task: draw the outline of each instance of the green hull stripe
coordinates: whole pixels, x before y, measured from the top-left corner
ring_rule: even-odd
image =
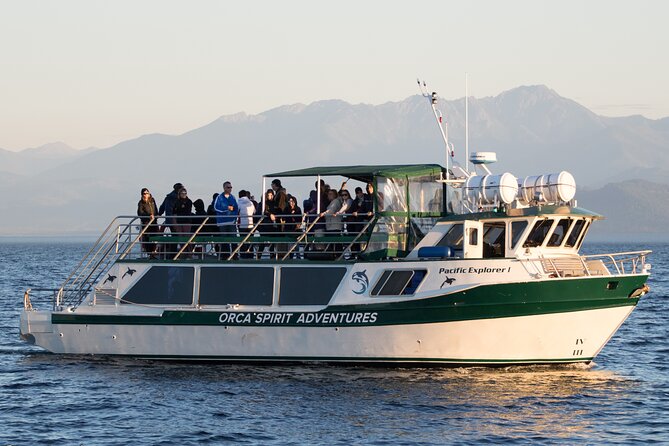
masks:
[[[310,327],[378,326],[391,325],[420,324],[552,314],[629,306],[637,305],[638,299],[626,297],[643,284],[648,276],[628,276],[612,278],[595,278],[487,285],[460,292],[428,299],[364,305],[332,306],[318,312],[264,312],[237,310],[212,310],[164,311],[162,316],[94,315],[79,315],[75,313],[52,313],[52,324],[158,325],[277,326]],[[618,282],[615,288],[608,286],[609,282]],[[291,307],[283,307],[286,311]]]

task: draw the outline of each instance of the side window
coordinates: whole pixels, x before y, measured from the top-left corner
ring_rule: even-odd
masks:
[[[588,230],[591,223],[591,221],[586,221],[586,224],[585,224],[580,237],[577,241],[577,248],[581,249],[580,248],[584,240]]]
[[[385,270],[370,293],[371,296],[386,296],[413,295],[427,274],[427,270]]]
[[[338,287],[346,271],[346,267],[281,267],[281,275],[279,301],[279,305],[283,306],[294,305],[327,305]]]
[[[172,305],[191,305],[193,301],[194,267],[160,266],[154,266],[146,273],[128,290],[122,298],[121,303],[126,303]]]
[[[469,245],[478,245],[478,228],[469,228]]]
[[[561,245],[564,238],[573,220],[568,218],[560,219],[548,242],[546,246],[554,247],[558,247]]]
[[[500,257],[505,257],[505,222],[496,222],[494,223],[485,223],[483,227],[483,258]]]
[[[528,225],[528,221],[513,221],[511,224],[511,238],[512,236],[511,244],[512,248],[516,248],[517,244],[519,241],[520,237],[523,233]]]
[[[200,288],[199,305],[221,305],[230,304],[253,305],[272,305],[274,281],[274,268],[270,267],[202,267],[200,275]]]
[[[436,246],[444,247],[449,246],[456,249],[463,249],[463,224],[456,224],[451,227],[439,242]]]
[[[523,246],[524,247],[536,247],[542,245],[554,221],[553,219],[543,219],[536,222],[530,232]]]
[[[565,243],[565,247],[574,247],[585,225],[585,220],[580,219],[575,222],[574,226]]]

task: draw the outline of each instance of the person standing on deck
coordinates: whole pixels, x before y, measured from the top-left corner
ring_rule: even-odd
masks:
[[[231,182],[227,181],[223,183],[223,191],[216,199],[214,206],[217,216],[217,224],[220,232],[225,236],[236,236],[236,224],[239,211],[238,204],[233,194],[232,196],[232,187]],[[221,244],[221,253],[232,253],[232,247],[229,243]]]
[[[239,206],[239,229],[240,237],[243,237],[250,233],[254,225],[254,221],[253,217],[256,207],[249,197],[250,193],[244,189],[239,192],[238,208]],[[251,239],[241,248],[240,258],[252,258],[254,245],[250,243]]]
[[[166,195],[163,202],[158,210],[158,215],[165,215],[164,225],[163,230],[167,228],[176,223],[174,218],[168,218],[174,215],[173,210],[178,197],[178,191],[182,189],[183,187],[182,183],[175,183],[173,186],[173,191]],[[172,231],[173,227],[169,230]]]
[[[138,204],[137,214],[140,218],[144,234],[142,237],[142,247],[143,251],[149,254],[150,258],[155,258],[156,245],[149,240],[150,236],[158,232],[158,227],[154,220],[154,219],[158,214],[158,210],[154,199],[147,188],[143,188],[141,191],[141,198]]]

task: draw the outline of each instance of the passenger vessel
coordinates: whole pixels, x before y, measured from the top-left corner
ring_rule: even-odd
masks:
[[[373,214],[366,216],[344,215],[342,232],[322,231],[325,214],[303,215],[297,227],[277,233],[264,218],[254,220],[252,229],[228,235],[206,230],[211,221],[203,220],[186,233],[151,232],[134,216],[115,218],[71,275],[55,290],[26,290],[20,324],[21,338],[53,353],[66,354],[113,355],[170,360],[274,362],[311,362],[422,365],[494,365],[592,362],[648,290],[648,250],[584,256],[579,252],[588,231],[602,216],[576,205],[574,178],[567,172],[518,178],[509,173],[493,175],[486,165],[496,157],[490,152],[475,152],[465,168],[447,162],[445,167],[436,164],[320,167],[266,174],[264,178],[313,177],[320,202],[320,179],[335,177],[372,185]],[[163,216],[149,223],[169,227]]]

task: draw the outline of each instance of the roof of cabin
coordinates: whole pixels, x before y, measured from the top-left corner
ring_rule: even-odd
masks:
[[[365,182],[370,180],[374,177],[378,176],[395,178],[400,177],[414,177],[430,175],[438,175],[444,170],[443,167],[437,164],[411,164],[409,165],[367,165],[314,167],[302,169],[266,174],[265,177],[280,177],[327,176],[342,176]]]

